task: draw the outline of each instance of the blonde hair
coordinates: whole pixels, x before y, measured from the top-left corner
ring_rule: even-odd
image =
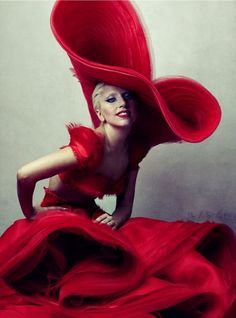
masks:
[[[99,97],[102,89],[106,84],[107,86],[107,84],[103,82],[99,82],[95,87],[93,92],[92,94],[92,98],[93,106],[95,110],[100,107],[99,102]]]

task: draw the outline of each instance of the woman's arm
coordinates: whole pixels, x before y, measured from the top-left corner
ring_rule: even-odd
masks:
[[[73,168],[78,167],[78,162],[71,148],[70,147],[66,147],[55,152],[40,158],[26,165],[19,169],[17,173],[17,190],[19,202],[23,213],[25,217],[29,218],[33,217],[36,213],[33,207],[32,201],[35,185],[37,181],[48,178],[61,172]]]
[[[95,221],[95,223],[102,223],[106,224],[110,226],[114,229],[117,229],[122,225],[130,218],[132,211],[133,203],[134,199],[136,182],[138,171],[138,169],[134,170],[131,170],[128,175],[125,191],[121,194],[117,195],[117,199],[115,211],[113,212],[112,216],[106,213],[105,213],[98,217]]]
[[[138,173],[138,169],[134,170],[131,170],[128,175],[126,187],[125,191],[121,194],[117,196],[117,199],[116,208],[112,215],[115,222],[115,228],[118,228],[129,219],[132,213],[133,204],[134,200],[135,192],[136,181]]]

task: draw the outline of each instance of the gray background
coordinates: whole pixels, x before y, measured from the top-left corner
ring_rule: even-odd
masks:
[[[170,75],[182,75],[190,77],[202,83],[218,98],[223,110],[222,122],[216,133],[202,144],[174,144],[162,145],[153,149],[143,161],[138,179],[133,216],[147,216],[169,220],[181,219],[198,221],[213,220],[230,224],[236,231],[236,194],[235,163],[236,143],[235,139],[236,61],[236,2],[212,1],[135,1],[135,5],[143,19],[148,35],[151,39],[151,49],[155,77]],[[16,194],[16,172],[23,164],[55,150],[60,146],[67,143],[68,137],[64,125],[69,122],[79,122],[90,126],[90,121],[79,84],[71,75],[69,60],[52,35],[49,24],[52,1],[0,1],[0,40],[1,46],[0,77],[1,115],[0,119],[1,129],[0,228],[1,232],[16,219],[22,217]],[[35,195],[35,202],[39,201],[43,194],[42,187],[48,181],[43,181],[38,184]],[[114,205],[114,198],[108,198],[101,203],[111,213]]]

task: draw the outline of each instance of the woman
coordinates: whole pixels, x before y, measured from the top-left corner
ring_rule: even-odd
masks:
[[[131,214],[134,196],[135,181],[137,174],[137,169],[130,170],[129,163],[129,154],[130,150],[129,139],[129,135],[136,118],[136,103],[135,98],[129,91],[103,83],[99,83],[95,88],[93,95],[94,107],[101,124],[94,132],[87,133],[96,139],[93,149],[88,150],[92,152],[100,148],[100,158],[96,158],[96,163],[89,173],[90,177],[98,175],[108,179],[114,184],[126,176],[126,189],[118,195],[116,209],[113,215],[105,213],[96,218],[95,222],[106,224],[114,229],[119,227],[129,218]],[[34,218],[39,211],[49,210],[46,208],[34,208],[32,204],[32,197],[36,182],[46,178],[50,178],[47,196],[42,204],[45,205],[48,196],[53,193],[62,199],[60,200],[78,206],[81,204],[84,206],[94,204],[94,197],[82,191],[75,181],[74,188],[71,183],[66,182],[66,171],[73,169],[80,170],[82,163],[80,164],[82,154],[80,153],[79,144],[77,147],[73,146],[64,147],[58,151],[28,164],[21,168],[17,173],[18,195],[20,204],[24,215],[28,218]],[[69,129],[72,136],[76,131],[85,130],[81,127],[71,126]],[[72,143],[80,142],[78,135],[76,142],[72,140]],[[51,209],[58,208],[58,206],[49,208]],[[67,210],[62,207],[58,209]]]
[[[140,156],[135,152],[134,139],[137,119],[139,115],[137,99],[129,90],[99,82],[95,87],[92,97],[95,111],[101,123],[95,130],[86,127],[74,125],[69,125],[70,143],[59,150],[26,165],[18,171],[18,195],[22,210],[28,220],[19,220],[5,232],[0,241],[1,273],[0,317],[31,317],[32,313],[37,317],[52,318],[56,316],[61,318],[78,317],[141,317],[185,317],[189,318],[208,317],[222,317],[233,318],[235,314],[235,294],[236,278],[234,274],[236,256],[235,251],[236,241],[234,235],[226,226],[209,223],[200,224],[184,222],[166,222],[144,218],[135,218],[127,222],[131,215]],[[104,213],[94,202],[95,197],[107,194],[117,194],[117,205],[113,214]],[[50,177],[49,186],[40,207],[34,208],[32,204],[32,197],[36,181]]]
[[[18,195],[23,212],[28,219],[17,220],[3,235],[0,241],[0,317],[20,317],[69,318],[73,317],[120,318],[182,317],[195,318],[234,318],[236,310],[236,254],[236,241],[234,233],[226,226],[207,222],[201,224],[190,222],[168,222],[141,217],[129,219],[132,208],[138,165],[150,148],[160,143],[180,141],[199,142],[210,136],[218,126],[221,114],[218,102],[211,93],[198,83],[188,78],[172,77],[152,80],[149,53],[145,36],[138,16],[129,1],[57,1],[52,12],[51,24],[54,35],[60,44],[66,51],[73,65],[76,76],[81,83],[95,129],[73,125],[69,125],[70,143],[58,151],[25,166],[18,173]],[[101,197],[105,194],[117,194],[117,205],[112,217],[100,210],[94,202],[94,197]],[[50,176],[50,182],[40,208],[33,208],[32,195],[36,181]]]

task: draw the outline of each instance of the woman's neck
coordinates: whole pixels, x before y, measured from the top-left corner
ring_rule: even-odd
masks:
[[[128,136],[130,132],[130,128],[126,128],[122,127],[122,128],[109,125],[106,125],[106,123],[103,127],[106,143],[106,147],[107,151],[111,152],[115,152],[117,151],[126,149],[128,145],[127,146],[127,142]]]

